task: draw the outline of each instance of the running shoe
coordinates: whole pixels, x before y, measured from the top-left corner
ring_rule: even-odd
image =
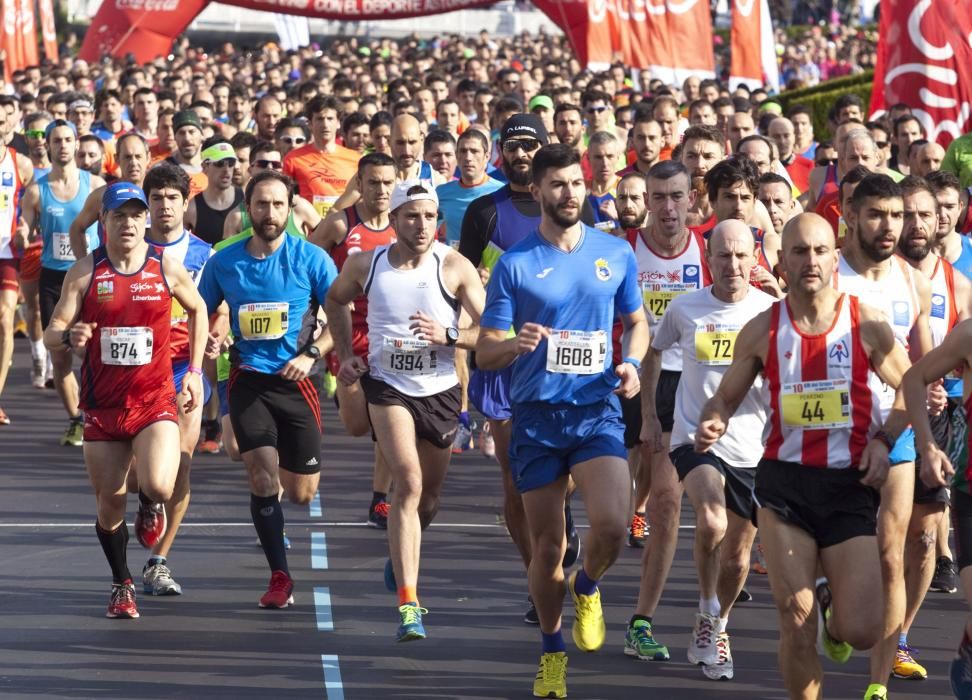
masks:
[[[0,425],[10,425],[10,420],[8,416],[1,407],[0,410]]]
[[[274,608],[278,609],[288,607],[294,603],[293,590],[294,587],[292,578],[285,572],[281,570],[277,570],[272,572],[267,592],[261,598],[258,604],[260,608]]]
[[[550,652],[542,654],[533,687],[533,696],[543,698],[567,698],[566,682],[567,662],[566,652]]]
[[[46,373],[46,363],[42,358],[40,360],[33,360],[31,372],[31,384],[34,389],[45,389]]]
[[[426,639],[426,634],[422,621],[422,615],[428,613],[427,609],[419,607],[417,603],[406,603],[399,607],[401,622],[398,628],[396,637],[398,642],[405,642],[422,639]]]
[[[70,420],[68,429],[65,432],[60,441],[61,446],[81,447],[83,444],[83,422],[80,420]]]
[[[734,669],[728,633],[723,632],[718,634],[715,644],[716,655],[714,663],[703,665],[702,670],[704,675],[711,680],[732,680],[734,673]]]
[[[472,427],[459,423],[457,428],[452,447],[452,454],[460,454],[473,448],[473,432]]]
[[[567,582],[575,608],[575,619],[572,629],[572,637],[576,646],[581,650],[590,652],[597,651],[603,644],[606,633],[606,627],[601,606],[600,593],[596,588],[591,595],[576,594],[575,585],[578,571],[574,571]]]
[[[480,452],[486,457],[492,459],[496,457],[494,436],[492,436],[489,422],[487,421],[484,428],[480,433],[479,442]]]
[[[695,622],[687,654],[689,663],[696,665],[708,665],[716,663],[718,659],[718,651],[716,647],[718,623],[718,618],[709,614],[698,612],[695,617]]]
[[[972,698],[972,646],[962,643],[959,647],[956,655],[950,665],[950,682],[953,693],[956,698],[963,699]]]
[[[145,505],[140,502],[134,523],[135,534],[138,542],[147,549],[153,548],[165,534],[167,526],[167,520],[163,502]]]
[[[752,594],[745,588],[742,588],[736,598],[735,603],[736,604],[751,602],[753,598]]]
[[[578,532],[575,526],[569,501],[565,505],[565,532],[567,540],[567,547],[562,562],[562,568],[568,568],[574,565],[579,559],[581,550],[581,543]]]
[[[956,565],[949,557],[943,556],[937,558],[935,570],[930,586],[929,590],[951,594],[957,592],[957,579],[958,573]]]
[[[220,441],[219,426],[218,421],[203,421],[200,439],[197,445],[196,451],[200,453],[209,454],[219,454],[220,450]]]
[[[150,561],[143,566],[143,592],[148,595],[160,596],[177,595],[181,595],[182,591],[181,586],[172,578],[171,571],[165,561],[158,561],[152,565]]]
[[[845,642],[836,640],[832,637],[827,629],[826,623],[832,616],[831,604],[832,598],[832,593],[826,578],[819,578],[816,583],[815,590],[818,618],[818,641],[824,654],[833,662],[842,664],[847,662],[852,654],[853,648]]]
[[[628,547],[642,549],[645,545],[645,541],[648,534],[648,526],[644,512],[636,512],[633,516],[629,528],[628,543]]]
[[[757,556],[756,561],[752,562],[751,567],[751,571],[760,575],[766,575],[768,572],[765,563],[763,548],[762,544],[757,544]]]
[[[529,608],[525,614],[523,620],[524,623],[530,625],[539,625],[539,619],[537,611],[532,599],[533,598],[528,596]]]
[[[892,676],[903,679],[923,680],[927,678],[927,672],[925,668],[914,659],[917,655],[917,650],[907,645],[899,645],[896,654],[892,669]]]
[[[393,565],[390,557],[386,562],[384,569],[384,582],[387,590],[391,592],[397,592],[397,585]]]
[[[106,614],[107,618],[138,618],[139,614],[136,604],[134,585],[131,579],[127,579],[122,584],[112,584],[110,600]]]
[[[387,529],[387,522],[390,509],[390,506],[386,500],[382,499],[376,503],[372,504],[369,509],[368,520],[368,526],[383,530]]]
[[[873,683],[868,686],[864,696],[864,700],[887,700],[888,696],[888,692],[886,686],[879,684]]]
[[[636,657],[640,660],[649,660],[660,661],[669,660],[670,656],[669,651],[666,646],[654,640],[651,623],[644,620],[635,620],[626,630],[624,651],[625,655]]]

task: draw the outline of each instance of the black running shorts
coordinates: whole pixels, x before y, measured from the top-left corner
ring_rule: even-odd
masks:
[[[387,406],[396,405],[405,408],[413,418],[417,438],[424,440],[439,448],[444,448],[452,445],[458,425],[458,419],[461,403],[461,390],[458,384],[447,390],[425,397],[415,397],[404,394],[381,380],[374,379],[368,373],[361,377],[361,385],[369,405]]]
[[[753,490],[756,469],[733,467],[711,452],[697,453],[692,445],[681,445],[670,453],[670,458],[679,476],[679,480],[683,481],[694,468],[704,465],[709,465],[716,469],[725,479],[724,492],[726,507],[741,518],[750,520],[754,513]]]

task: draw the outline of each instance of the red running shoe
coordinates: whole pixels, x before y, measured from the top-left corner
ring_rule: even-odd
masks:
[[[294,604],[293,591],[293,582],[290,576],[282,570],[272,571],[272,574],[267,592],[261,598],[259,602],[259,607],[264,608],[284,608]]]
[[[136,537],[139,543],[147,549],[153,548],[165,533],[167,528],[167,520],[163,503],[145,505],[140,502],[138,511],[136,515],[134,525]]]
[[[134,619],[140,616],[136,606],[135,592],[133,583],[131,579],[128,579],[122,583],[112,585],[110,600],[106,614],[107,618],[125,618]]]

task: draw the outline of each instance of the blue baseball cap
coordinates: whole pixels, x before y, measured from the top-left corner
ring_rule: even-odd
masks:
[[[128,182],[119,181],[108,186],[105,190],[102,201],[103,210],[107,211],[116,209],[130,201],[137,201],[147,209],[148,207],[147,201],[143,190],[138,186]]]
[[[45,129],[45,138],[49,138],[51,133],[55,128],[62,127],[67,127],[71,129],[76,139],[78,134],[75,124],[67,120],[61,119],[55,119],[49,123]]]

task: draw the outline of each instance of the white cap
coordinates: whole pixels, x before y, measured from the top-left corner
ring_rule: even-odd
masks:
[[[399,207],[407,202],[427,200],[432,201],[438,207],[439,201],[434,187],[429,183],[416,180],[408,180],[396,185],[392,192],[391,196],[390,211],[394,211]],[[416,187],[423,188],[423,192],[416,192],[408,194],[409,190]]]

